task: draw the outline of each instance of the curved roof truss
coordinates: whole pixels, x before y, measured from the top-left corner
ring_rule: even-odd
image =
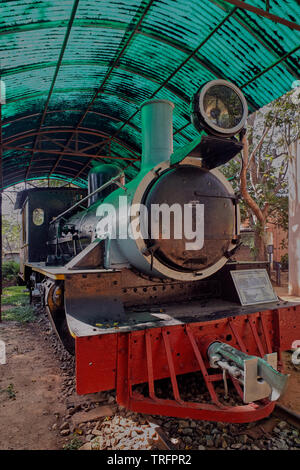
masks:
[[[300,17],[300,6],[298,0],[245,0],[163,0],[74,0],[70,2],[39,0],[20,2],[2,0],[0,17],[1,79],[6,88],[6,101],[1,107],[3,188],[23,180],[58,177],[83,187],[92,161],[114,162],[124,169],[129,179],[139,170],[141,139],[139,108],[142,102],[153,97],[168,99],[174,102],[174,149],[196,138],[197,133],[189,121],[189,100],[203,82],[217,78],[230,80],[243,89],[251,112],[285,93],[299,77],[300,39],[300,27],[295,20]]]

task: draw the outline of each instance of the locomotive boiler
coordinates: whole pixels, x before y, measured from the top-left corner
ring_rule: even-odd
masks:
[[[243,307],[239,304],[230,273],[250,266],[234,261],[233,257],[240,244],[240,219],[238,195],[217,167],[225,163],[241,151],[248,106],[242,93],[234,84],[221,80],[215,80],[202,86],[191,101],[192,121],[200,136],[173,152],[172,118],[174,106],[169,100],[149,100],[141,106],[142,148],[140,171],[135,178],[126,183],[123,171],[117,166],[110,164],[95,165],[88,175],[88,192],[71,188],[48,188],[28,190],[18,196],[17,207],[22,209],[27,231],[23,231],[23,253],[22,276],[34,296],[41,296],[53,326],[68,351],[76,354],[77,393],[89,393],[116,388],[118,402],[136,411],[226,421],[253,421],[269,414],[286,386],[287,376],[280,372],[279,351],[288,344],[290,332],[282,339],[282,317],[295,321],[297,307],[282,307],[276,300],[268,304]],[[199,371],[210,395],[209,403],[186,403],[179,395],[177,375]],[[217,397],[213,382],[223,381],[230,378],[238,398],[245,404],[230,408]],[[155,380],[170,377],[174,400],[164,400],[155,396]],[[148,397],[134,391],[135,385],[148,384]],[[34,216],[42,212],[42,223],[34,223]]]
[[[143,137],[143,149],[140,174],[126,185],[121,185],[122,175],[116,166],[104,164],[91,170],[89,177],[90,193],[96,191],[87,209],[79,212],[67,219],[58,216],[51,225],[52,242],[56,249],[57,239],[61,255],[72,258],[92,243],[103,244],[103,258],[101,266],[107,269],[134,268],[144,274],[154,278],[188,281],[207,278],[222,267],[236,248],[239,238],[239,212],[237,198],[231,186],[219,170],[207,170],[200,158],[187,157],[173,166],[170,159],[173,152],[172,137],[172,118],[173,104],[165,100],[153,100],[142,105]],[[103,185],[107,185],[102,191],[96,190]],[[75,243],[70,246],[70,234]],[[50,262],[55,261],[55,253],[53,258],[49,258]]]

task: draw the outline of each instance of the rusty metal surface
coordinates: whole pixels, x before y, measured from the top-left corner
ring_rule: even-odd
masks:
[[[158,236],[150,240],[148,244],[156,247],[154,256],[167,264],[178,268],[192,271],[207,268],[217,262],[226,253],[231,242],[235,235],[235,207],[233,201],[233,197],[219,180],[211,173],[200,168],[181,165],[160,177],[150,190],[145,202],[149,212],[149,235],[157,232]],[[203,248],[196,250],[187,250],[186,244],[192,242],[185,235],[186,222],[184,225],[184,206],[192,205],[193,229],[203,221],[196,221],[196,214],[195,205],[204,205],[204,218],[205,224]],[[161,223],[159,219],[154,221],[154,216],[151,217],[151,206],[166,203],[171,209],[174,204],[179,204],[182,210],[182,219],[179,223],[183,235],[179,240],[175,237],[174,227],[178,228],[178,222],[174,216],[170,217],[170,239],[165,238],[163,234],[165,223]]]
[[[237,317],[266,309],[266,304],[256,306],[242,307],[239,303],[226,301],[217,298],[219,282],[213,280],[188,282],[166,281],[145,278],[128,269],[116,272],[112,271],[108,272],[99,270],[93,273],[70,271],[65,273],[65,299],[67,311],[76,321],[74,326],[77,336],[108,334],[119,331],[134,331],[148,328],[192,322],[204,322],[229,317],[233,315]],[[284,307],[293,309],[294,307],[278,301],[267,304],[267,308],[271,311]]]
[[[185,325],[189,326],[199,339],[203,338],[203,348],[207,346],[207,337],[212,341],[220,341],[225,342],[247,353],[261,357],[260,347],[267,353],[283,350],[300,334],[300,327],[296,321],[300,309],[299,305],[291,307],[284,307],[272,310],[264,310],[250,314],[245,313],[238,316],[233,315],[228,308],[228,318],[215,318],[214,314],[210,320],[201,321],[198,315],[197,321],[191,323],[188,318],[184,319],[176,324],[170,325],[166,323],[146,325],[137,329],[123,332],[119,327],[113,330],[107,330],[107,334],[76,338],[77,343],[89,351],[89,355],[93,356],[93,349],[101,337],[106,337],[108,342],[115,337],[122,338],[131,335],[133,346],[131,353],[135,365],[132,371],[132,383],[141,383],[147,379],[147,367],[144,361],[145,335],[148,330],[151,337],[154,366],[154,378],[159,379],[168,377],[169,373],[166,355],[162,340],[162,330],[169,331],[171,336],[171,347],[173,352],[174,366],[177,374],[192,372],[198,370],[197,362],[192,353],[192,348],[185,333]],[[290,324],[298,326],[293,332],[285,331],[283,324],[278,331],[276,320],[278,312],[286,317]],[[80,379],[80,387],[88,388],[88,374]],[[260,340],[259,345],[250,324],[250,319]],[[285,336],[285,343],[279,344],[278,340],[280,336]],[[79,354],[76,361],[82,361]]]
[[[165,281],[140,277],[128,268],[121,271],[104,271],[80,273],[67,271],[65,278],[65,285],[64,300],[68,323],[71,330],[77,336],[95,335],[100,333],[104,327],[106,331],[116,322],[119,327],[128,329],[155,322],[168,320],[174,323],[172,315],[164,314],[165,310],[160,306],[168,302],[172,310],[172,301],[181,302],[181,306],[185,306],[184,302],[189,302],[193,299],[203,297],[207,298],[217,295],[217,283],[213,281],[196,281],[189,283]],[[154,308],[155,304],[159,306]]]
[[[65,284],[64,301],[69,327],[74,334],[78,335],[82,335],[82,329],[87,325],[93,327],[103,323],[124,321],[125,317],[123,304],[120,298],[120,286],[118,283],[120,273],[109,273],[103,276],[100,274],[70,274],[66,275]]]
[[[300,305],[291,307],[255,312],[249,315],[233,316],[208,321],[174,325],[131,332],[100,335],[90,337],[76,338],[77,393],[81,394],[116,388],[118,403],[135,411],[147,413],[217,421],[246,422],[258,420],[269,415],[276,404],[266,400],[246,405],[229,406],[221,404],[214,388],[214,383],[222,381],[222,374],[212,373],[206,354],[208,344],[214,341],[222,341],[248,354],[260,357],[270,351],[279,353],[290,342],[300,334],[300,326],[297,320],[300,310]],[[200,371],[208,389],[210,400],[204,403],[187,402],[182,399],[177,384],[177,376],[182,374]],[[155,381],[167,377],[171,379],[175,399],[162,399],[155,396]],[[150,396],[142,395],[134,391],[132,386],[148,382]],[[286,330],[284,324],[278,323],[278,316],[283,316],[290,325],[297,325],[293,332]],[[238,396],[242,394],[241,388],[233,381]],[[281,337],[285,337],[285,343],[280,343]],[[282,365],[279,360],[279,369]]]

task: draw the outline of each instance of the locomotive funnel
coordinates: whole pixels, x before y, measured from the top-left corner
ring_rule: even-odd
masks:
[[[162,162],[169,160],[171,155],[173,152],[173,131],[172,116],[174,105],[171,101],[155,99],[144,102],[141,107],[142,129],[142,150],[141,171],[146,168],[150,169]]]

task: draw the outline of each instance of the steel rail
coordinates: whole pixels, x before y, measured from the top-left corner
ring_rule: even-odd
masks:
[[[300,415],[298,412],[291,409],[285,406],[280,403],[276,403],[274,414],[282,415],[285,416],[286,420],[292,424],[297,426],[300,430]]]

